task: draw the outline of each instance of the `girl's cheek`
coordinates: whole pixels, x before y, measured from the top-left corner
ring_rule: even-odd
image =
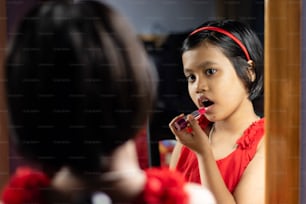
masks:
[[[198,101],[196,93],[192,91],[189,91],[189,95],[192,100],[195,104],[197,104],[197,100]]]
[[[188,88],[189,95],[193,100],[194,93],[192,89],[190,88]]]
[[[192,95],[196,95],[196,87],[191,85],[188,87],[189,94]]]
[[[195,92],[194,91],[194,85],[193,84],[189,84],[188,87],[188,89],[189,93]]]

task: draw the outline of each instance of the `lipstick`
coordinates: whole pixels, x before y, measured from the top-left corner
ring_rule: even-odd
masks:
[[[188,122],[185,120],[187,120],[187,116],[186,116],[182,118],[180,118],[176,121],[174,123],[175,128],[180,131],[181,130],[187,127]],[[190,113],[195,119],[199,119],[202,114],[203,116],[206,111],[204,107],[203,107],[199,109],[194,111],[191,113]]]

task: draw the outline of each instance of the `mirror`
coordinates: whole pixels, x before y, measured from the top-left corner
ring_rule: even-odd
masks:
[[[301,110],[300,106],[301,96],[300,97],[301,87],[300,73],[301,71],[301,46],[300,42],[301,34],[301,27],[300,23],[301,15],[301,0],[281,0],[257,1],[253,0],[247,1],[235,1],[217,0],[214,5],[216,6],[216,12],[220,17],[225,16],[244,18],[252,17],[246,20],[255,21],[263,21],[264,15],[264,27],[261,38],[265,37],[264,41],[265,53],[265,84],[264,113],[266,120],[267,168],[267,174],[266,203],[299,203],[300,185],[299,187],[300,175],[300,118]],[[6,126],[6,108],[1,100],[0,107],[0,186],[1,188],[9,176],[9,146]],[[4,54],[4,46],[6,42],[6,29],[8,24],[7,17],[12,14],[6,12],[8,7],[14,4],[8,4],[9,1],[3,1],[0,5],[0,17],[1,21],[0,26],[0,63],[3,64]],[[193,1],[193,3],[205,7],[207,3],[211,3],[214,1]],[[1,93],[3,93],[3,73],[1,73],[1,84],[0,82]],[[163,27],[155,27],[158,31],[162,31]],[[36,1],[27,1],[27,5]],[[25,6],[25,2],[18,6]],[[167,4],[171,4],[170,0]]]

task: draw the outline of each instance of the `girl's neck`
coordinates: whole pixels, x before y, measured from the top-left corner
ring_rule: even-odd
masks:
[[[216,130],[217,129],[222,131],[233,132],[231,133],[240,132],[248,128],[251,124],[260,119],[260,117],[256,115],[251,101],[247,100],[241,105],[242,106],[229,117],[224,120],[220,121],[216,121],[214,125]]]
[[[61,192],[69,197],[73,200],[75,200],[77,195],[76,190],[79,190],[81,195],[81,192],[104,192],[109,195],[114,203],[123,201],[123,202],[134,199],[142,190],[146,180],[146,178],[139,166],[137,156],[135,145],[133,141],[130,141],[117,148],[110,156],[101,158],[104,171],[100,174],[96,174],[94,179],[90,179],[90,182],[85,178],[80,178],[73,174],[68,168],[64,168],[59,171],[55,176],[53,180],[52,184],[57,191]]]
[[[106,159],[110,165],[108,171],[101,173],[100,179],[102,186],[100,189],[105,192],[113,198],[113,202],[117,202],[130,200],[136,197],[142,190],[144,186],[146,179],[145,175],[139,166],[136,149],[134,141],[129,141],[118,148],[110,157],[106,158],[102,158],[102,160]]]

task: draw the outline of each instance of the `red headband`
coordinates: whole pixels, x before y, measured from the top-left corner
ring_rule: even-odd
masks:
[[[198,32],[205,30],[215,31],[223,34],[229,37],[238,44],[244,53],[248,61],[250,60],[250,57],[248,52],[246,48],[238,38],[229,32],[223,29],[218,27],[208,26],[206,27],[202,27],[195,30],[188,35],[190,36]]]

